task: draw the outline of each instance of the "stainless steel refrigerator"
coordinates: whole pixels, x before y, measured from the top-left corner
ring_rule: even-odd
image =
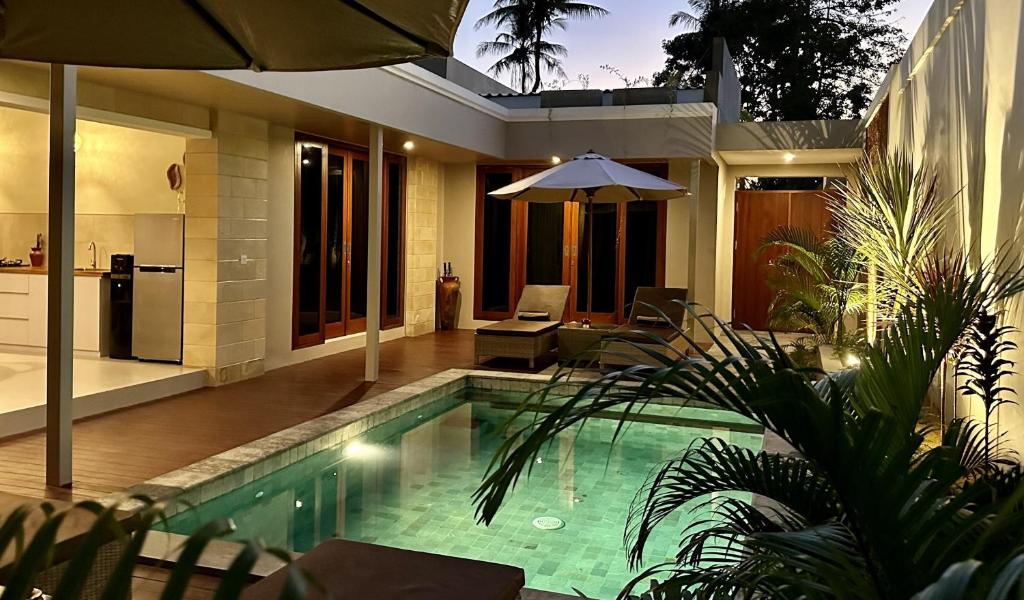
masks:
[[[140,360],[164,361],[180,363],[182,359],[184,242],[184,214],[136,214],[134,230],[133,316],[132,352]]]

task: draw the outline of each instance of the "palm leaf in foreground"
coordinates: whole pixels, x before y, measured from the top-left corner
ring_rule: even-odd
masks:
[[[560,431],[585,426],[589,418],[616,410],[622,417],[613,444],[633,415],[655,404],[682,405],[699,402],[746,416],[789,443],[799,456],[751,453],[708,438],[656,471],[638,495],[625,527],[626,544],[633,566],[641,569],[646,541],[667,515],[703,505],[714,515],[683,532],[675,562],[648,567],[626,589],[655,578],[655,598],[726,597],[909,599],[931,585],[960,585],[966,566],[941,579],[954,564],[978,560],[966,582],[971,595],[990,588],[1012,561],[1024,532],[1019,469],[984,469],[985,437],[974,422],[954,420],[938,448],[925,449],[918,421],[930,385],[952,349],[971,340],[967,334],[982,315],[1024,289],[1024,275],[997,262],[972,271],[963,256],[949,255],[929,260],[917,274],[921,293],[900,306],[891,325],[865,352],[860,368],[828,375],[795,366],[773,336],[741,335],[695,305],[686,307],[698,330],[708,335],[713,349],[704,351],[685,330],[679,333],[693,345],[695,356],[682,357],[666,350],[662,358],[579,383],[578,390],[564,397],[567,372],[560,372],[529,403],[551,402],[552,412],[510,433],[475,496],[480,520],[490,522],[506,496]],[[720,496],[754,495],[755,505]]]

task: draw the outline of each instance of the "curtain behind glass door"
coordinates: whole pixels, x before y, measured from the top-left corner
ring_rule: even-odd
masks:
[[[563,255],[564,221],[565,211],[563,203],[529,203],[528,208],[526,274],[526,285],[561,285],[563,281]]]
[[[659,250],[658,246],[659,230],[659,203],[650,201],[629,202],[626,206],[627,211],[625,245],[625,279],[623,304],[625,316],[629,316],[637,287],[653,287],[658,285]]]

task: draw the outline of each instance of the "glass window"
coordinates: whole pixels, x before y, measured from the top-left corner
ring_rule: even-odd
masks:
[[[402,288],[401,284],[402,262],[402,225],[404,216],[403,199],[403,179],[402,174],[403,168],[400,162],[392,160],[387,162],[387,184],[388,196],[386,200],[387,226],[385,241],[387,261],[385,268],[385,280],[386,298],[384,310],[385,317],[394,319],[400,316]]]
[[[328,325],[340,323],[343,319],[344,256],[344,213],[345,159],[343,155],[331,153],[328,157],[327,188],[327,213],[326,236],[327,242],[325,291],[325,321]]]
[[[298,267],[298,335],[302,336],[320,333],[321,279],[322,190],[323,148],[314,145],[302,144],[300,151],[300,168],[299,199],[300,227],[298,233],[298,250],[299,254]]]
[[[637,287],[651,287],[657,285],[658,249],[659,204],[657,202],[641,201],[626,204],[627,215],[626,222],[625,275],[624,296],[623,300],[624,314],[629,315]]]
[[[507,312],[511,310],[509,303],[511,259],[511,237],[512,201],[498,199],[486,194],[483,201],[483,221],[482,232],[483,250],[482,255],[481,310],[489,312]],[[484,192],[492,191],[512,183],[513,175],[509,171],[484,174]]]
[[[350,261],[351,277],[350,275],[349,319],[361,319],[366,317],[367,295],[368,224],[369,194],[369,162],[364,158],[354,158],[352,162],[352,176],[350,238],[351,250]]]
[[[564,203],[530,203],[528,207],[526,284],[559,285],[563,283],[563,272]]]
[[[616,308],[615,292],[617,275],[617,233],[618,217],[616,204],[593,204],[594,215],[593,272],[592,313],[614,313]],[[578,287],[577,292],[577,311],[584,313],[587,311],[588,279],[588,256],[589,242],[587,238],[589,222],[585,203],[581,202],[580,206],[578,235],[579,243],[577,274]]]

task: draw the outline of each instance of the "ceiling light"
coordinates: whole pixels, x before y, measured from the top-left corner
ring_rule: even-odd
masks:
[[[790,152],[788,152],[783,155],[783,160],[786,162],[792,162],[796,159],[796,155]]]
[[[404,142],[403,146],[404,150],[408,151],[412,151],[415,147],[415,143],[411,140],[408,140]]]
[[[562,160],[559,156],[555,155],[551,157],[551,162],[553,165],[557,165],[561,163],[563,161]]]

